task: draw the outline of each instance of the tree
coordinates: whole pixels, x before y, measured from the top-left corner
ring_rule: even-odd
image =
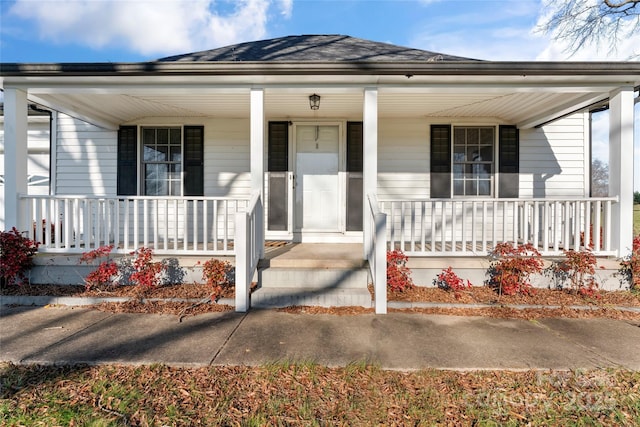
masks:
[[[640,192],[636,191],[635,193],[634,191],[634,204],[640,204]]]
[[[547,34],[552,34],[555,39],[568,42],[570,51],[575,52],[584,46],[589,44],[600,45],[608,42],[610,51],[614,51],[618,41],[636,34],[640,27],[640,0],[545,0],[544,6],[550,13],[541,21],[540,29]]]
[[[608,196],[609,190],[609,185],[608,181],[609,177],[608,165],[600,160],[595,158],[592,162],[591,179],[592,190],[591,192],[593,197],[604,197]]]

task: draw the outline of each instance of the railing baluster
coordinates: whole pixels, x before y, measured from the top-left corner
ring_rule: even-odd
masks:
[[[203,250],[206,251],[208,250],[208,202],[205,198],[205,200],[203,200]]]
[[[604,220],[606,228],[605,237],[605,245],[604,250],[608,252],[611,251],[611,201],[607,200],[605,203],[605,216]],[[622,248],[622,250],[626,250],[629,248]],[[620,256],[619,252],[617,255]]]
[[[594,211],[595,209],[594,216],[594,247],[596,252],[601,250],[601,239],[602,237],[601,232],[602,228],[601,212],[602,208],[601,201],[596,201]]]
[[[425,200],[420,202],[421,210],[421,224],[420,228],[421,232],[420,243],[420,252],[424,253],[426,250],[425,246],[426,238],[426,204]]]

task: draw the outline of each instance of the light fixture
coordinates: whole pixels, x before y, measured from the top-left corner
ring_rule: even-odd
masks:
[[[315,93],[309,96],[309,98],[310,106],[311,110],[318,110],[320,105],[320,101],[321,97]]]

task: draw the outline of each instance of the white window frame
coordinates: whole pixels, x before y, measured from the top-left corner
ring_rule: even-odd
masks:
[[[451,134],[451,194],[453,198],[496,198],[497,163],[498,149],[498,131],[497,126],[493,125],[471,124],[453,124]],[[492,133],[491,152],[492,159],[489,161],[477,161],[467,159],[466,154],[470,145],[466,137],[464,142],[465,152],[465,158],[461,159],[456,159],[456,129],[491,129]],[[474,168],[475,165],[490,165],[490,171],[487,179],[480,179],[479,174],[486,173],[481,170],[471,172],[472,176],[466,176],[470,173],[466,171],[468,165]],[[489,194],[478,194],[479,188],[481,182],[488,182],[489,188]],[[467,183],[476,181],[476,194],[467,194]],[[480,140],[480,132],[477,141],[478,150],[473,151],[481,155],[482,146],[488,147],[488,144],[482,144]],[[462,182],[462,189],[464,194],[456,194],[456,182]],[[462,179],[456,177],[456,167],[463,166]]]
[[[139,168],[138,172],[140,185],[140,189],[139,194],[146,196],[167,197],[182,197],[184,190],[184,126],[180,125],[143,125],[139,127]],[[156,131],[160,129],[167,129],[169,132],[167,144],[168,152],[167,156],[170,156],[171,139],[170,134],[171,130],[180,130],[180,161],[174,161],[167,160],[163,161],[146,161],[144,156],[145,152],[145,148],[144,131],[147,129],[152,129]],[[178,180],[170,177],[171,172],[167,171],[169,178],[164,181],[168,189],[168,194],[147,194],[146,164],[163,164],[174,165],[179,164]],[[178,190],[175,195],[171,190],[172,186],[171,184],[177,182],[178,184]]]

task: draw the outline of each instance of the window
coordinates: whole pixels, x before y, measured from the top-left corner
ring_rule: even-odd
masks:
[[[430,190],[431,198],[470,197],[489,197],[497,195],[502,198],[517,198],[519,193],[519,132],[515,126],[502,125],[497,128],[492,126],[453,126],[446,124],[431,125],[430,140]],[[496,129],[498,134],[496,151]],[[499,178],[496,182],[496,173]]]
[[[454,127],[453,173],[453,196],[491,196],[493,187],[493,167],[495,131],[494,127]]]
[[[153,196],[182,196],[182,180],[181,176],[182,168],[182,141],[181,128],[142,128],[142,160],[143,194]]]
[[[165,127],[143,127],[140,131],[140,141],[138,150],[138,134],[136,126],[122,126],[118,134],[118,170],[117,183],[118,195],[137,195],[137,183],[140,182],[140,194],[152,196],[201,196],[204,192],[204,164],[203,160],[204,130],[203,126]],[[140,155],[140,176],[138,180],[138,159]]]

